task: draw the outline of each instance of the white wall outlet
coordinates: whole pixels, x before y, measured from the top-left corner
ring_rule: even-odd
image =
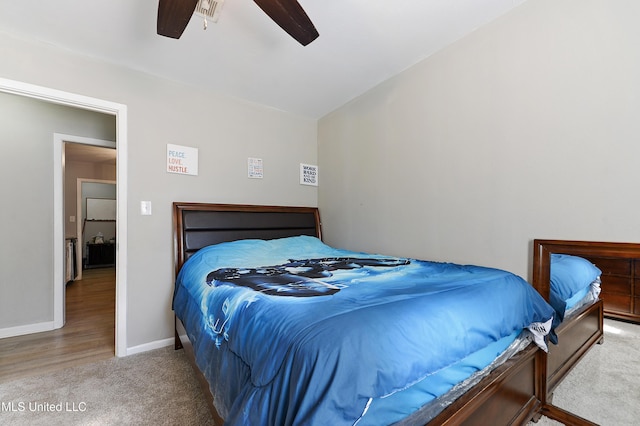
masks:
[[[141,215],[151,215],[152,213],[152,205],[151,201],[141,201],[140,207],[141,211]]]

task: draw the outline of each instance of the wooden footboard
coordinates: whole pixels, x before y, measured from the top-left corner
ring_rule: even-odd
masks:
[[[523,425],[536,416],[541,408],[541,403],[536,397],[536,379],[539,366],[536,360],[536,355],[539,350],[534,344],[530,344],[527,348],[513,357],[497,368],[479,383],[455,401],[441,413],[429,422],[429,425],[473,425],[484,426],[488,424],[497,425]]]
[[[594,304],[586,307],[560,325],[556,331],[559,341],[559,345],[549,344],[549,351],[547,359],[547,393],[550,399],[555,388],[594,344],[603,342],[603,302],[599,300]]]

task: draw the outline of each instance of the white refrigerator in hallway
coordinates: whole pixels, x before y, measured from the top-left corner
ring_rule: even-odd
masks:
[[[77,238],[66,238],[65,243],[65,283],[68,283],[74,280],[77,275],[76,260],[76,246]]]

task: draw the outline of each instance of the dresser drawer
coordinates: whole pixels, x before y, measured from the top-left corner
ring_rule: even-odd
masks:
[[[610,275],[614,275],[631,276],[633,271],[633,259],[621,259],[609,258],[589,257],[585,257],[590,261],[596,265],[602,272],[602,276]],[[635,267],[640,268],[640,264]]]
[[[635,299],[634,297],[634,314],[639,315],[640,315],[640,297],[636,297]]]
[[[635,271],[634,275],[637,277],[640,277],[640,259],[635,259],[634,262],[634,266]]]
[[[601,278],[602,284],[601,282],[602,293],[609,294],[614,294],[631,296],[633,281],[630,277],[614,276],[609,276],[603,275]]]
[[[600,296],[604,303],[604,310],[606,314],[606,312],[619,313],[631,313],[631,306],[632,298],[629,296],[620,295],[616,294],[607,294],[603,292]]]

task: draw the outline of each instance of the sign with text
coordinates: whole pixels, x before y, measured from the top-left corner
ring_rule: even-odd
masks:
[[[263,172],[264,171],[263,166],[263,160],[259,158],[253,158],[249,157],[248,160],[248,177],[254,179],[262,179],[264,175]]]
[[[190,147],[175,145],[171,144],[167,144],[167,172],[172,173],[192,175],[198,175],[198,149]]]
[[[318,166],[300,163],[300,184],[314,186],[318,186]]]

